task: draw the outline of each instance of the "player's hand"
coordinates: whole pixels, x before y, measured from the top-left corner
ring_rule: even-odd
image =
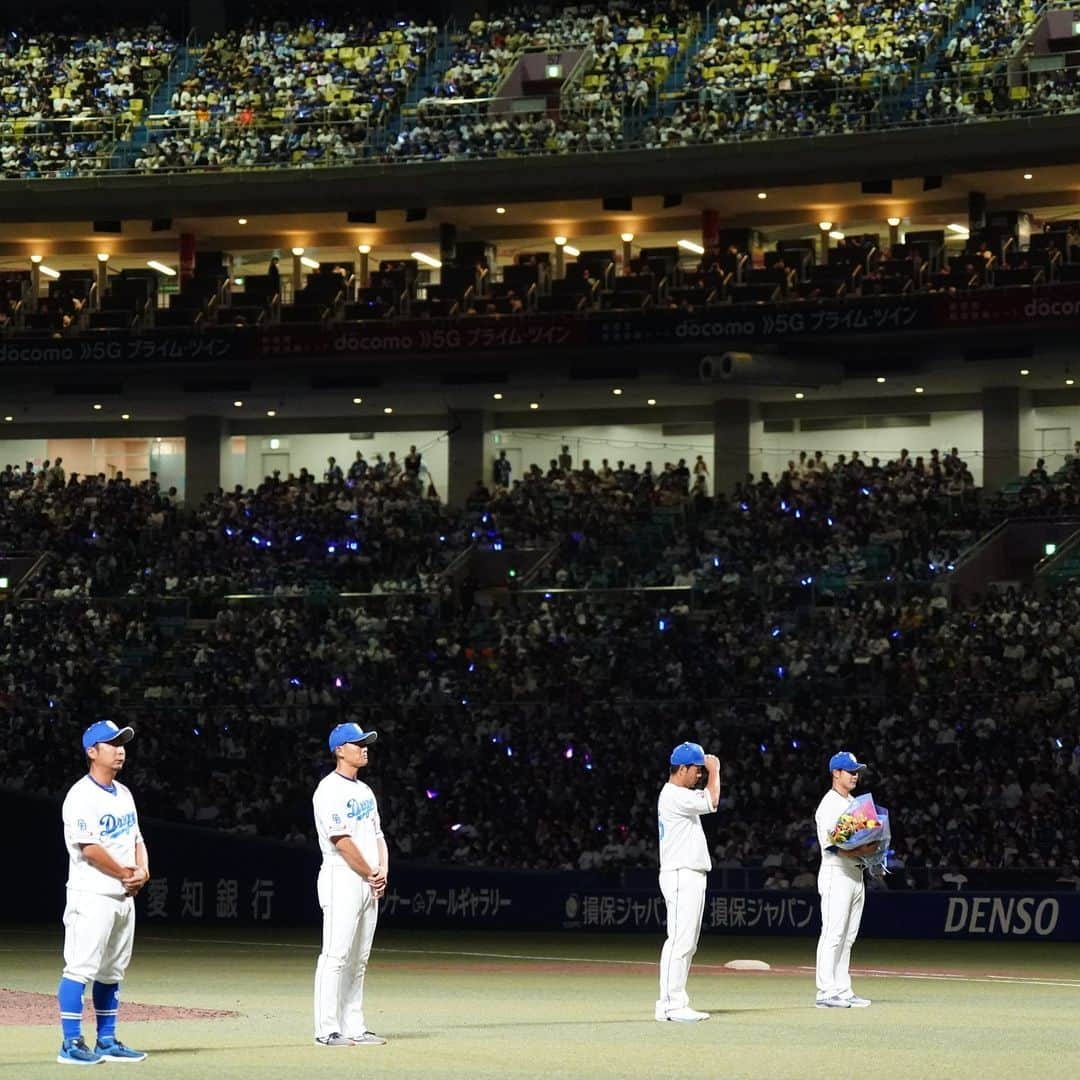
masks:
[[[136,895],[146,883],[149,879],[149,875],[143,867],[125,867],[127,874],[121,880],[126,895],[132,897]]]
[[[372,885],[372,892],[375,899],[381,899],[386,891],[386,882],[384,877],[381,887]]]
[[[387,880],[387,874],[385,868],[376,866],[372,871],[367,880],[372,889],[385,891]]]
[[[714,768],[719,769],[720,764],[719,759],[716,755],[706,754],[704,759],[706,768],[710,769]]]

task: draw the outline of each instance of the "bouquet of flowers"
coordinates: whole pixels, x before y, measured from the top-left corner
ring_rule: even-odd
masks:
[[[830,833],[831,844],[829,850],[852,850],[870,844],[876,845],[874,852],[862,857],[861,862],[874,878],[888,873],[886,863],[891,835],[888,810],[875,804],[871,793],[856,798],[847,811],[841,815]]]

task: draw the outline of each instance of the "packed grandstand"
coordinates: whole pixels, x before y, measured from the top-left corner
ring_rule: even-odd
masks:
[[[498,6],[465,22],[438,26],[423,14],[250,17],[203,40],[154,23],[83,34],[11,25],[0,57],[0,175],[26,179],[83,176],[106,172],[212,171],[595,152],[860,132],[928,123],[960,124],[1001,118],[1060,114],[1080,109],[1080,85],[1075,67],[1046,64],[1037,29],[1048,5],[1029,0],[828,3],[824,0],[735,0],[730,5],[612,1],[603,4]],[[530,54],[559,59],[547,81],[521,75]]]
[[[654,862],[656,764],[674,733],[693,730],[723,757],[725,821],[714,855],[720,868],[747,871],[768,888],[807,887],[817,854],[806,816],[792,811],[815,796],[819,761],[841,732],[871,755],[905,817],[897,833],[891,887],[959,887],[967,872],[1012,871],[1069,888],[1080,885],[1073,796],[1080,771],[1075,634],[1080,595],[1070,582],[1046,595],[1010,589],[951,604],[942,585],[973,543],[1004,518],[1076,516],[1077,458],[1052,476],[1040,465],[1006,492],[980,495],[956,449],[884,459],[802,453],[778,476],[750,477],[733,492],[710,497],[684,460],[632,470],[622,462],[534,464],[522,479],[479,484],[464,512],[440,504],[416,452],[273,478],[185,507],[155,483],[67,475],[61,461],[0,472],[0,547],[45,553],[2,619],[0,662],[9,733],[0,752],[5,787],[31,794],[59,794],[71,778],[65,755],[35,753],[44,740],[72,743],[89,711],[140,725],[140,749],[129,770],[147,814],[302,843],[311,783],[323,766],[324,729],[347,717],[382,731],[375,776],[395,778],[383,788],[384,822],[401,856],[535,868],[629,868]],[[454,572],[470,554],[539,549],[549,557],[536,581],[492,589]],[[303,764],[285,771],[261,767],[285,759]]]

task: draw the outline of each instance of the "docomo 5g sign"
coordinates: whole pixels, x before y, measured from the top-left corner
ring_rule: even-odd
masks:
[[[1053,897],[954,896],[949,899],[944,928],[946,934],[1009,936],[1051,936],[1056,929],[1060,918],[1060,903]]]

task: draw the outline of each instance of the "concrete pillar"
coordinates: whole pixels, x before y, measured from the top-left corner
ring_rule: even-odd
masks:
[[[185,455],[185,505],[195,509],[206,495],[218,493],[221,483],[223,443],[227,439],[225,424],[222,418],[214,416],[188,416],[184,421]]]
[[[1017,477],[1022,471],[1020,456],[1020,412],[1024,396],[1023,392],[1016,386],[984,387],[982,393],[983,486],[985,493],[992,494]]]
[[[104,297],[108,287],[108,253],[102,252],[96,255],[96,284],[93,310],[101,310]]]
[[[746,480],[751,467],[750,452],[751,423],[759,415],[759,407],[757,402],[741,398],[727,398],[713,401],[713,434],[714,440],[712,478],[714,494],[731,496],[736,483]]]
[[[489,412],[481,410],[465,410],[452,414],[456,422],[449,432],[448,459],[448,489],[445,494],[447,502],[451,507],[462,508],[478,480],[490,487],[490,482],[485,465],[484,455],[486,434],[491,425]]]

